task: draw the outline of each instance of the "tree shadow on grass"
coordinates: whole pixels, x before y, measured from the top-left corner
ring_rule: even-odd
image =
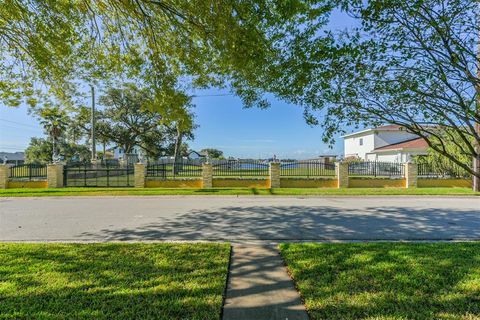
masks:
[[[282,253],[305,301],[310,315],[312,319],[462,319],[478,319],[480,315],[480,291],[478,284],[480,277],[480,243],[414,243],[372,243],[368,244],[282,244]]]
[[[5,319],[33,318],[70,319],[84,318],[97,319],[218,319],[220,313],[228,263],[228,246],[210,245],[156,244],[5,244],[0,253],[0,285],[0,318]]]

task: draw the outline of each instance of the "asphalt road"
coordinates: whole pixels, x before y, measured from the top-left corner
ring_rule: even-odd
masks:
[[[0,198],[0,241],[96,241],[119,240],[214,240],[239,241],[266,240],[274,241],[291,240],[446,240],[455,239],[480,239],[480,197],[276,197],[256,197],[208,196],[202,197],[173,196],[169,197],[84,197]]]

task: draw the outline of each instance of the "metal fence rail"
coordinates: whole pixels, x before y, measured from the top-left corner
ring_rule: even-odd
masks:
[[[68,187],[134,187],[134,167],[130,165],[126,166],[118,166],[94,165],[86,163],[76,163],[74,164],[67,164],[64,168],[64,185]]]
[[[196,160],[181,159],[175,163],[174,159],[163,159],[157,161],[153,163],[148,163],[146,170],[146,177],[150,178],[163,179],[193,178],[197,178],[202,176],[202,161]]]
[[[326,163],[318,161],[304,161],[300,160],[298,161],[282,161],[280,165],[280,176],[291,177],[330,177],[335,176],[335,163]]]
[[[47,166],[42,164],[21,164],[19,165],[15,165],[9,168],[9,178],[13,180],[32,180],[47,179]]]
[[[263,177],[269,175],[269,162],[262,160],[216,160],[212,162],[213,177]]]
[[[404,164],[395,162],[386,162],[368,161],[366,162],[355,162],[349,163],[348,168],[348,172],[349,176],[366,176],[377,177],[400,178],[404,178]]]
[[[436,179],[462,178],[471,178],[471,174],[464,169],[457,165],[452,164],[451,166],[441,168],[427,163],[419,163],[418,166],[418,178],[421,179],[429,178]]]

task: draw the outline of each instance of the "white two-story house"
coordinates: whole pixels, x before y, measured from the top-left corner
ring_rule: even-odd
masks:
[[[410,160],[413,155],[424,155],[428,154],[427,150],[428,146],[425,140],[414,134],[407,132],[403,127],[396,125],[386,125],[376,128],[368,129],[353,133],[343,136],[344,140],[344,158],[356,157],[368,161],[401,162],[406,162]]]

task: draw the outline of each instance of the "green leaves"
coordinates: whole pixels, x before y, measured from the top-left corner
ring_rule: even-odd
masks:
[[[188,1],[167,2],[159,1],[73,0],[49,1],[32,0],[19,2],[3,0],[0,11],[0,26],[8,22],[9,28],[0,28],[0,52],[3,56],[2,65],[15,67],[19,74],[27,75],[32,83],[45,85],[64,100],[61,88],[75,79],[104,82],[108,79],[128,78],[140,83],[166,89],[176,87],[179,77],[188,76],[196,86],[229,85],[248,104],[265,106],[266,102],[260,93],[264,88],[263,83],[270,80],[264,71],[277,59],[286,38],[290,35],[302,33],[296,27],[302,24],[308,27],[304,33],[311,34],[316,28],[315,19],[329,11],[331,3],[306,3],[302,1],[291,1],[284,3],[269,0],[257,1],[246,1],[232,0],[219,2],[212,0],[196,2]],[[0,73],[0,80],[8,81],[17,77],[12,74]]]

